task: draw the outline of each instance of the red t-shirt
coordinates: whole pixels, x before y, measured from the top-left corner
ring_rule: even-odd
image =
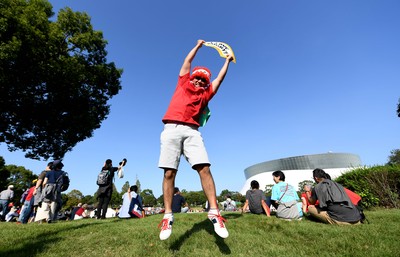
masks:
[[[359,195],[352,191],[346,188],[344,188],[346,193],[350,199],[353,204],[356,205],[357,205],[360,200],[362,199]]]
[[[82,216],[83,211],[84,213],[84,208],[80,207],[76,212],[75,215]]]
[[[212,86],[205,88],[199,87],[195,87],[190,81],[190,72],[184,75],[179,77],[176,89],[170,103],[165,115],[162,119],[163,123],[176,122],[183,123],[191,125],[199,126],[199,120],[201,112],[215,94],[213,91]]]
[[[33,192],[34,192],[36,186],[32,186],[34,187],[31,187],[28,193],[26,199],[25,197],[25,201],[30,201],[33,196]]]

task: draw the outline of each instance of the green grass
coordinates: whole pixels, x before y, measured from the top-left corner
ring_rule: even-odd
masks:
[[[263,216],[230,212],[224,212],[223,216],[228,220],[227,225],[230,235],[228,239],[222,239],[214,234],[212,225],[207,219],[205,213],[182,214],[176,214],[173,233],[167,241],[160,241],[158,237],[159,233],[157,226],[161,219],[161,215],[150,216],[140,220],[136,219],[125,220],[115,219],[100,220],[90,219],[49,224],[33,224],[21,225],[14,223],[0,223],[0,255],[9,257],[18,256],[130,256],[226,256],[340,256],[400,256],[400,209],[380,209],[366,212],[367,217],[371,223],[358,226],[337,226],[322,224],[307,220],[288,222],[275,217],[269,218]]]

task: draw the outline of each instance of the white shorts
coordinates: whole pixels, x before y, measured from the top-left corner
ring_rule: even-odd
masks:
[[[160,136],[161,146],[160,157],[158,167],[165,169],[178,169],[181,155],[183,154],[192,167],[199,164],[210,164],[204,143],[201,134],[195,126],[192,126],[170,123],[164,125],[164,129]]]

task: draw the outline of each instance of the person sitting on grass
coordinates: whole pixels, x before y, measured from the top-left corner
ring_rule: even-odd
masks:
[[[189,206],[186,201],[184,197],[182,196],[178,187],[175,187],[174,190],[174,194],[172,202],[172,212],[175,213],[187,213],[189,210]]]
[[[249,211],[254,214],[266,214],[269,218],[270,216],[270,210],[266,203],[266,197],[263,191],[259,189],[259,185],[258,181],[254,180],[252,180],[250,186],[251,184],[251,189],[246,192],[246,201],[242,209],[242,213],[246,212],[247,208],[249,208]]]
[[[361,217],[360,213],[346,193],[342,185],[330,180],[330,176],[326,174],[324,170],[318,168],[313,170],[313,177],[316,183],[318,183],[312,190],[306,192],[308,200],[312,204],[308,208],[309,214],[313,217],[325,223],[343,225],[356,224],[360,224]],[[314,205],[317,200],[319,201],[319,205]]]
[[[299,197],[294,187],[285,182],[285,174],[279,170],[272,173],[273,179],[276,184],[272,187],[272,191],[271,200],[273,205],[276,209],[276,216],[279,218],[292,220],[293,219],[300,219],[303,215],[301,205]]]
[[[74,216],[74,220],[80,220],[78,219],[88,218],[88,214],[86,212],[88,206],[87,204],[83,204],[82,207],[81,207],[76,211]]]

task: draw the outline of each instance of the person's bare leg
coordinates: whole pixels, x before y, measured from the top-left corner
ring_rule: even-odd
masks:
[[[165,240],[169,238],[172,232],[172,225],[174,221],[172,210],[172,201],[173,197],[174,189],[175,178],[177,173],[177,170],[171,169],[164,169],[163,190],[165,213],[163,219],[159,225],[160,228],[161,226],[161,231],[159,236],[161,240]]]
[[[172,213],[172,202],[174,191],[175,182],[175,178],[177,173],[177,170],[171,169],[164,169],[163,189],[163,195],[164,201],[165,213]]]
[[[227,238],[229,235],[224,223],[225,219],[220,215],[218,208],[216,194],[215,184],[210,170],[209,165],[198,165],[194,167],[198,172],[201,182],[203,190],[208,200],[210,207],[210,209],[208,213],[208,217],[213,224],[215,233],[222,238]]]
[[[195,168],[199,174],[203,190],[209,203],[211,209],[218,209],[216,194],[215,184],[210,170],[209,165],[196,165]]]

